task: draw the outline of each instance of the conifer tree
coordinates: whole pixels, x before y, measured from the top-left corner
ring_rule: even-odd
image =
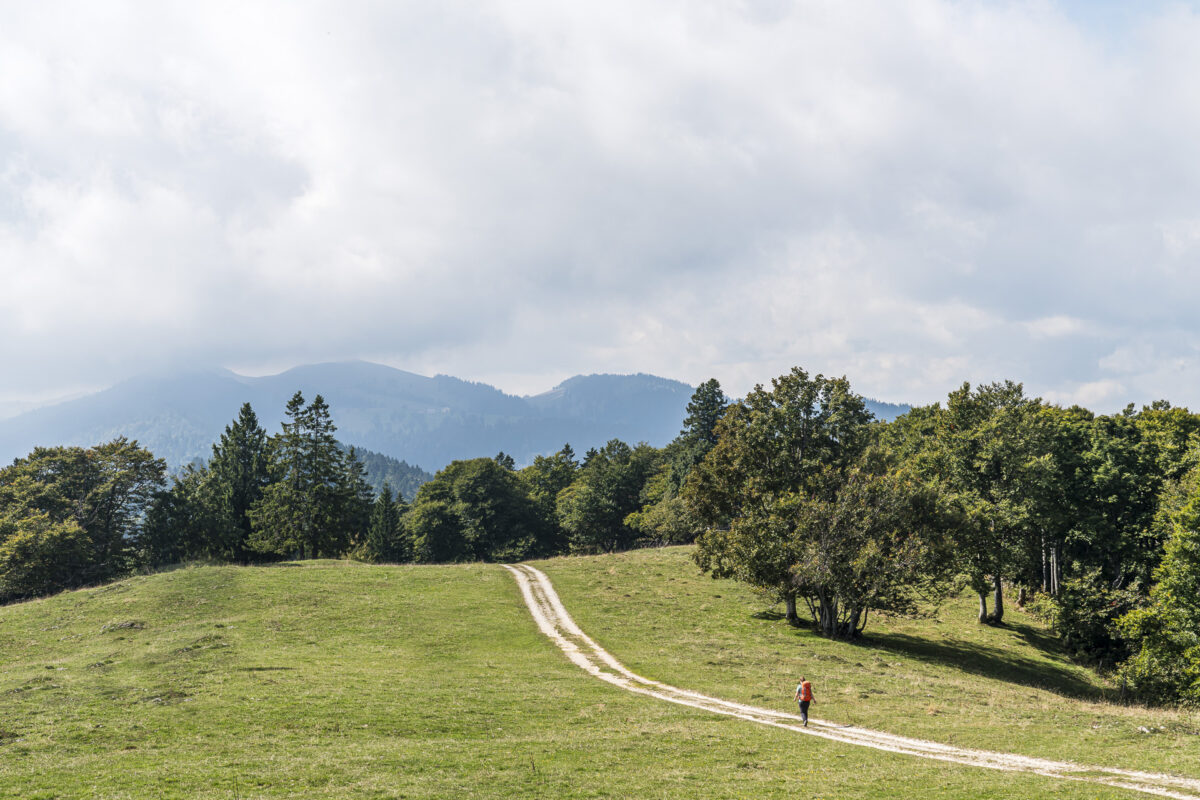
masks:
[[[341,555],[349,544],[345,516],[346,459],[334,436],[336,428],[331,419],[328,406],[319,394],[307,407],[301,392],[297,391],[288,404],[285,412],[289,421],[283,423],[281,433],[272,438],[270,445],[272,482],[251,510],[253,530],[251,546],[259,552],[314,558]]]
[[[206,483],[216,528],[211,549],[214,556],[227,560],[246,560],[252,552],[248,545],[252,531],[249,511],[260,498],[270,479],[268,473],[267,436],[249,402],[242,405],[237,419],[227,426],[218,443],[213,445]]]
[[[412,560],[412,550],[411,545],[401,525],[400,519],[406,508],[402,498],[394,497],[390,485],[385,485],[377,496],[372,508],[365,541],[359,552],[362,559],[370,562],[395,563],[408,562]]]

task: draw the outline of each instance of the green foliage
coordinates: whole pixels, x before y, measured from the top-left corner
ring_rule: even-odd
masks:
[[[1046,598],[1051,628],[1061,637],[1064,648],[1077,660],[1105,667],[1112,667],[1128,655],[1126,643],[1117,631],[1116,620],[1136,608],[1142,596],[1137,587],[1116,589],[1104,581],[1099,568],[1094,568],[1084,574],[1064,581],[1056,596]]]
[[[480,458],[453,462],[420,488],[411,509],[404,515],[404,526],[413,543],[415,560],[424,563],[462,561],[519,561],[534,552],[538,541],[537,528],[540,522],[536,506],[517,473],[493,459]]]
[[[226,552],[220,534],[233,530],[227,515],[219,513],[228,511],[228,506],[217,508],[211,489],[211,475],[205,468],[197,469],[190,466],[174,478],[170,489],[157,494],[147,513],[146,522],[137,540],[138,560],[140,564],[151,566],[177,564],[192,560],[222,557],[220,553]]]
[[[1166,544],[1163,561],[1154,574],[1157,582],[1151,590],[1149,606],[1132,611],[1119,619],[1116,624],[1134,653],[1119,669],[1123,682],[1136,697],[1149,701],[1200,704],[1200,474],[1193,473],[1189,503],[1173,516],[1171,537]]]
[[[0,598],[12,598],[108,580],[128,570],[134,561],[133,545],[141,531],[147,507],[162,483],[166,465],[147,451],[122,437],[89,449],[75,447],[41,448],[0,471],[0,549],[3,553],[3,577],[0,581]]]
[[[557,499],[560,493],[575,481],[579,467],[574,457],[574,453],[569,444],[551,456],[536,456],[532,464],[518,473],[526,492],[533,503],[538,517],[537,530],[540,536],[537,549],[542,555],[567,551],[567,542],[557,519]]]
[[[614,438],[601,449],[595,451],[580,470],[574,482],[559,493],[556,504],[558,522],[568,539],[570,550],[577,553],[613,552],[631,547],[637,539],[638,531],[627,523],[627,518],[641,507],[641,494],[647,480],[657,466],[657,451],[643,443],[634,448]]]
[[[287,421],[269,443],[271,481],[250,511],[252,526],[251,547],[260,553],[314,557],[342,554],[365,535],[371,492],[365,481],[363,468],[353,452],[345,453],[334,437],[336,428],[331,419],[328,406],[319,394],[308,406],[298,390],[286,407]]]
[[[675,490],[675,463],[670,462],[648,479],[642,492],[642,508],[626,517],[625,524],[639,533],[638,543],[653,546],[691,543],[703,526]]]
[[[27,516],[9,515],[0,518],[0,602],[4,602],[52,593],[77,584],[79,575],[87,571],[91,544],[86,534],[74,520],[55,523],[47,512],[33,512]]]
[[[870,416],[861,397],[853,393],[846,378],[826,378],[797,368],[773,381],[770,391],[758,385],[743,401],[731,407],[716,425],[717,442],[689,476],[682,492],[690,512],[711,527],[697,539],[696,559],[702,570],[716,577],[735,577],[787,603],[789,621],[798,622],[795,608],[798,595],[815,602],[820,620],[829,620],[836,597],[823,579],[800,578],[796,569],[820,530],[815,504],[837,496],[837,490],[868,444]]]
[[[355,552],[355,556],[361,560],[378,563],[401,563],[413,561],[413,550],[411,541],[401,523],[401,518],[407,509],[402,497],[395,499],[389,486],[385,485],[376,496],[371,508],[370,518],[364,542]]]
[[[199,511],[203,506],[212,518],[215,529],[206,549],[211,557],[226,560],[244,561],[251,557],[252,551],[249,545],[253,530],[250,511],[261,499],[270,479],[266,432],[260,425],[250,403],[244,403],[240,410],[238,418],[226,428],[218,443],[214,444],[206,476],[200,481],[203,485],[195,494],[196,502],[192,505]]]

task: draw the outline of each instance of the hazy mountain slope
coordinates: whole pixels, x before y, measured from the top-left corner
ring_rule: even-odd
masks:
[[[367,480],[377,494],[388,484],[394,493],[398,493],[407,501],[413,500],[420,485],[430,480],[433,476],[427,472],[406,462],[363,448],[355,448],[355,453],[367,471]]]
[[[523,465],[568,443],[580,454],[613,438],[662,446],[678,435],[693,388],[685,383],[644,374],[576,376],[543,393],[529,397],[512,396],[488,385],[443,375],[428,377],[368,362],[339,362],[298,367],[276,375],[252,378],[217,369],[148,375],[132,379],[95,394],[0,421],[0,463],[7,463],[39,445],[92,445],[122,435],[137,440],[174,466],[209,457],[212,444],[237,414],[242,403],[250,402],[269,433],[278,432],[287,400],[299,389],[309,401],[320,392],[329,404],[340,441],[385,455],[432,472],[457,459],[508,453]],[[869,406],[881,419],[892,419],[908,407],[868,401]]]
[[[349,362],[302,366],[274,376],[246,378],[224,370],[205,370],[139,377],[86,397],[0,421],[0,463],[6,463],[40,445],[90,445],[122,435],[134,438],[174,465],[209,456],[211,445],[234,418],[242,402],[250,402],[268,432],[278,431],[286,401],[299,389],[308,400],[319,393],[329,402],[340,440],[434,471],[454,459],[494,455],[502,449],[524,464],[540,453],[552,452],[569,442],[580,453],[613,437],[662,445],[677,435],[692,388],[683,383],[647,376],[593,376],[573,379],[534,399],[512,396],[490,386],[446,376],[426,377],[376,364]]]
[[[904,404],[897,404],[880,401],[869,398],[865,398],[865,406],[875,415],[876,419],[883,421],[891,421],[909,411],[911,406]]]

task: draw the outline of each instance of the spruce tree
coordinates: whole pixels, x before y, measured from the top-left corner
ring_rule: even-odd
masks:
[[[297,391],[288,404],[281,433],[271,439],[270,449],[272,482],[250,512],[253,525],[252,547],[260,552],[303,557],[340,556],[349,545],[346,509],[347,464],[345,456],[334,436],[336,428],[331,419],[328,406],[319,394],[306,406],[301,392]]]
[[[241,408],[237,419],[227,426],[218,443],[213,445],[213,454],[208,467],[206,485],[216,528],[211,546],[211,555],[227,560],[245,560],[252,554],[249,545],[252,529],[249,511],[260,498],[270,479],[268,473],[267,436],[250,404],[245,402]]]

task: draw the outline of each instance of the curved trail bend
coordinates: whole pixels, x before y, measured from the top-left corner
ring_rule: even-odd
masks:
[[[810,718],[808,727],[801,726],[799,715],[741,704],[674,687],[633,673],[582,631],[568,614],[546,575],[529,565],[505,566],[515,577],[527,605],[541,631],[561,649],[573,663],[598,678],[626,690],[674,703],[839,742],[925,758],[984,768],[1036,774],[1049,777],[1101,784],[1179,800],[1200,800],[1200,780],[1170,775],[1079,764],[990,751],[968,749],[866,729],[823,722]]]

